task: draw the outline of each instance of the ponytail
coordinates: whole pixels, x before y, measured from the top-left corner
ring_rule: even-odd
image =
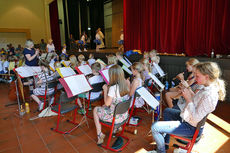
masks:
[[[224,80],[218,78],[216,81],[216,85],[218,89],[219,100],[223,101],[224,100],[226,95],[225,84]]]

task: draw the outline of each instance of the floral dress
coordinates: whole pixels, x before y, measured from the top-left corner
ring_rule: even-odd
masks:
[[[113,118],[114,110],[117,104],[129,99],[129,97],[130,96],[126,95],[122,97],[120,97],[119,90],[119,89],[118,85],[114,85],[109,88],[108,96],[112,97],[112,102],[110,106],[97,107],[98,117],[99,115],[100,120],[107,122],[112,122]],[[126,118],[127,120],[128,115],[128,111],[123,114],[120,114],[116,116],[115,123],[117,124],[123,122]]]

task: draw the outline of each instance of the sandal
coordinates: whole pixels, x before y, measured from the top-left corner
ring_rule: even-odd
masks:
[[[98,136],[97,134],[98,140],[97,145],[99,145],[99,147],[102,143],[103,144],[105,136],[101,131]]]

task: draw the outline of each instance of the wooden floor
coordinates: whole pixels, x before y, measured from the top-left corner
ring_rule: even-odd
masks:
[[[112,152],[96,146],[96,129],[93,120],[89,119],[88,118],[89,128],[84,124],[70,134],[64,135],[51,131],[50,128],[55,127],[56,121],[56,116],[36,119],[31,121],[30,118],[39,114],[35,111],[38,105],[34,102],[30,103],[31,112],[20,118],[18,114],[18,105],[12,105],[7,107],[4,105],[14,103],[8,100],[8,94],[9,84],[4,83],[0,83],[0,152],[9,153],[47,153],[45,152],[54,153],[101,153]],[[230,103],[222,102],[218,106],[214,114],[211,115],[205,126],[204,133],[201,140],[194,147],[193,151],[201,153],[210,153],[214,152],[221,153],[230,153],[230,142],[229,138],[230,134],[230,117],[229,113],[230,107]],[[124,134],[130,138],[130,144],[121,152],[126,153],[143,153],[156,147],[152,137],[149,133],[151,124],[151,116],[150,114],[138,112],[138,114],[143,120],[139,127],[135,128],[139,131],[135,136],[132,132],[128,132],[130,129]],[[61,128],[65,129],[73,126],[69,123],[65,122],[66,118],[70,117],[73,114],[69,113],[62,120]],[[174,148],[172,146],[175,141],[176,140],[172,139],[168,153],[172,153]],[[103,131],[108,138],[108,129],[103,128]],[[79,114],[77,117],[78,121],[83,117]]]

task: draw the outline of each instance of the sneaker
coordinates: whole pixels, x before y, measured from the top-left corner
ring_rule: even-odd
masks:
[[[84,115],[85,114],[85,110],[83,108],[79,108],[81,109],[78,109],[78,114]]]
[[[85,53],[87,50],[85,47],[84,49]]]
[[[45,102],[40,102],[39,107],[39,111],[41,111],[43,109],[44,103]]]
[[[100,133],[98,136],[97,146],[98,145],[99,145],[103,144],[105,136],[103,133]]]
[[[80,52],[82,52],[80,48],[79,51]]]

